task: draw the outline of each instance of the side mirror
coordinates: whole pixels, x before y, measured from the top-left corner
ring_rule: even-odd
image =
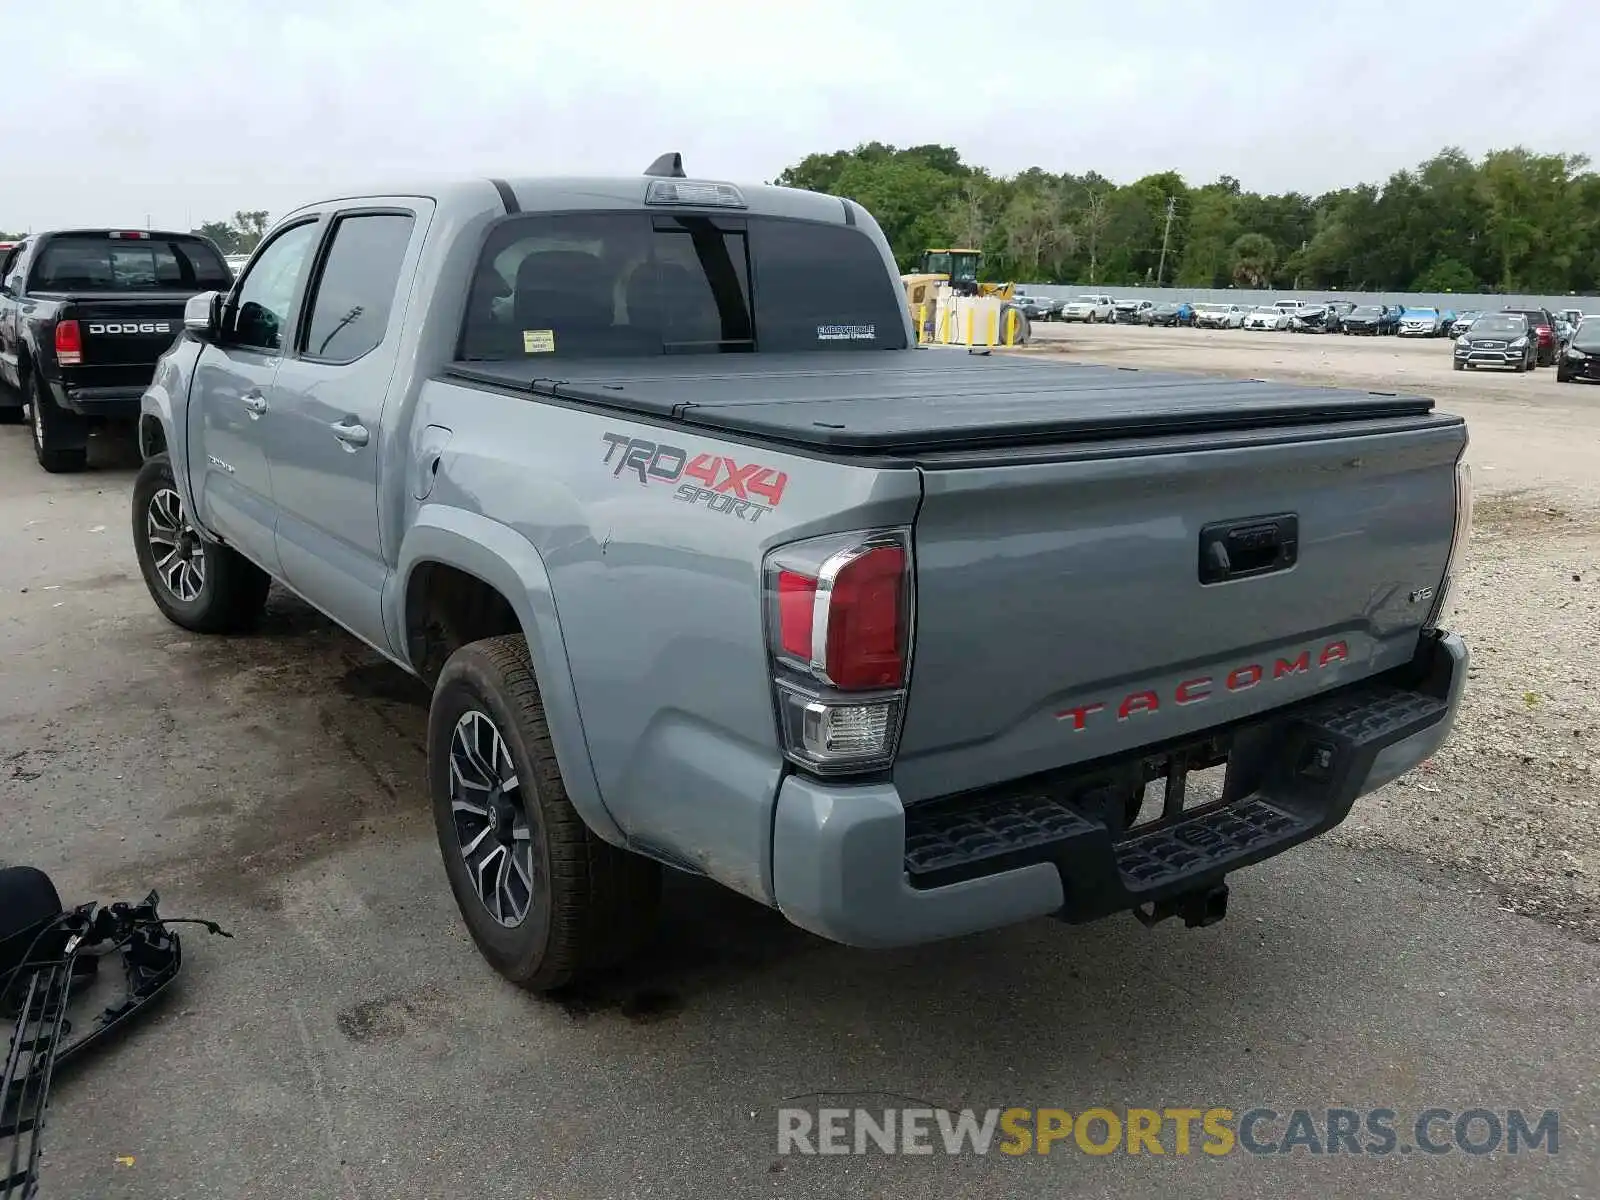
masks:
[[[217,291],[209,291],[192,296],[186,303],[184,315],[184,328],[203,340],[212,341],[219,336],[221,328],[220,318],[222,301],[222,294]]]

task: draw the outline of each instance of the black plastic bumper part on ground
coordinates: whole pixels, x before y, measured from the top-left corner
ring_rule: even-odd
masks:
[[[905,871],[913,888],[933,888],[1036,863],[1052,863],[1059,872],[1065,903],[1060,916],[1072,922],[1086,921],[1218,887],[1228,872],[1258,862],[1341,823],[1374,772],[1381,751],[1448,719],[1451,680],[1432,639],[1424,639],[1416,661],[1403,671],[1314,699],[1261,720],[1210,734],[1213,761],[1219,737],[1229,766],[1220,802],[1149,825],[1123,829],[1121,792],[1108,804],[1105,783],[1126,761],[1016,783],[985,791],[907,807]]]

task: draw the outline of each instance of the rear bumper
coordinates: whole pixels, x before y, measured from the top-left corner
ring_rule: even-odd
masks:
[[[79,387],[53,382],[51,386],[53,397],[58,406],[87,417],[123,418],[130,419],[139,416],[144,386],[128,385],[112,387]]]
[[[1253,738],[1252,789],[1171,823],[1127,833],[1093,807],[1068,779],[1025,781],[905,808],[890,783],[844,787],[791,775],[780,791],[774,830],[773,881],[776,904],[793,923],[837,942],[866,947],[890,947],[964,935],[1050,914],[1078,923],[1216,887],[1228,873],[1272,856],[1340,824],[1358,797],[1391,781],[1432,755],[1450,734],[1465,684],[1469,652],[1457,634],[1425,637],[1416,659],[1407,669],[1272,714],[1236,732],[1236,748]]]

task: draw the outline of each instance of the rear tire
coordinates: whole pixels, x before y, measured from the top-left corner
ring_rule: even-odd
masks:
[[[271,581],[266,573],[232,548],[201,537],[191,523],[175,484],[168,453],[160,453],[147,460],[134,480],[132,506],[132,532],[140,570],[155,604],[174,625],[199,633],[227,633],[247,631],[259,623]]]
[[[660,900],[661,870],[657,863],[604,842],[584,823],[565,790],[525,639],[518,634],[471,642],[451,655],[437,681],[429,715],[428,748],[430,790],[441,854],[457,905],[480,954],[506,979],[533,992],[547,992],[565,986],[585,973],[618,963],[635,952],[653,931]]]
[[[45,471],[51,473],[72,473],[84,470],[87,464],[88,424],[83,418],[56,405],[36,373],[29,375],[27,391],[36,459]]]
[[[19,404],[15,406],[0,406],[0,425],[19,425],[24,423],[26,418],[23,406]]]

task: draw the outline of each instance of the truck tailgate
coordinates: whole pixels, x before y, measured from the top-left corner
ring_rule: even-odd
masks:
[[[1191,435],[1076,459],[924,470],[924,498],[915,527],[916,629],[911,684],[894,780],[906,800],[950,793],[1193,734],[1408,662],[1445,570],[1455,518],[1455,463],[1466,443],[1465,427],[1452,417],[1301,429],[1295,437]],[[1220,578],[1213,542],[1228,549],[1233,578]]]
[[[86,387],[109,387],[148,384],[154,365],[181,330],[186,299],[168,294],[151,295],[73,296],[64,308],[61,319],[77,319],[83,344],[82,365],[72,369],[73,384]]]

